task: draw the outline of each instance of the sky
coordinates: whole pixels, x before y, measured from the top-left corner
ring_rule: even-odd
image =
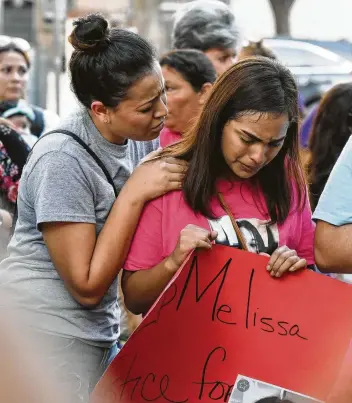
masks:
[[[296,0],[292,9],[291,18],[291,30],[292,36],[319,39],[327,39],[331,40],[348,39],[352,40],[352,0]],[[268,0],[232,0],[232,8],[238,20],[244,34],[247,39],[257,39],[274,34],[274,23],[269,2]]]

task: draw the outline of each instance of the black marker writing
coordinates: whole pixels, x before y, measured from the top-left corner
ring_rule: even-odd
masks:
[[[134,376],[132,375],[135,363],[136,363],[138,356],[136,355],[133,359],[131,365],[125,378],[120,385],[121,390],[120,399],[122,402],[127,393],[127,386],[132,384],[132,388],[129,394],[129,399],[133,400],[136,394],[140,396],[145,402],[154,402],[161,398],[163,398],[171,403],[187,403],[189,399],[188,398],[182,399],[176,399],[175,397],[171,397],[169,392],[170,382],[170,377],[166,374],[158,378],[156,374],[150,372],[145,375]]]
[[[209,353],[206,359],[202,370],[201,381],[193,383],[200,386],[200,391],[199,389],[198,399],[202,400],[205,394],[207,401],[208,399],[215,400],[221,400],[226,403],[231,394],[234,385],[231,385],[225,382],[218,380],[207,380],[207,373],[210,362],[217,355],[223,363],[226,359],[227,353],[224,347],[216,347]]]
[[[216,275],[206,287],[200,292],[199,285],[199,278],[198,257],[194,256],[184,285],[180,295],[176,310],[178,310],[181,306],[186,292],[189,287],[190,282],[192,278],[193,273],[195,273],[195,297],[196,303],[200,302],[200,301],[217,280],[220,279],[220,283],[217,289],[216,296],[213,305],[211,319],[213,321],[217,320],[225,324],[232,325],[236,325],[236,322],[225,320],[225,314],[229,315],[233,312],[231,306],[223,304],[219,307],[218,306],[219,297],[220,297],[232,259],[229,259]]]

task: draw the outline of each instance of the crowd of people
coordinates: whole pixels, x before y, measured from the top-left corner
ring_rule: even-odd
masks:
[[[197,248],[209,249],[217,243],[268,256],[268,275],[277,278],[305,268],[344,279],[352,272],[352,196],[348,190],[352,172],[352,83],[338,85],[326,93],[314,113],[307,137],[300,122],[305,118],[305,109],[293,75],[262,42],[252,42],[240,48],[236,19],[228,6],[217,0],[195,1],[185,4],[175,15],[172,39],[174,48],[159,58],[149,42],[137,34],[121,28],[109,28],[107,20],[98,14],[76,20],[69,41],[74,49],[69,65],[73,91],[81,106],[59,122],[57,116],[27,103],[24,97],[30,62],[27,45],[13,37],[0,44],[0,211],[3,260],[0,264],[0,284],[5,306],[20,309],[47,356],[75,401],[87,402],[90,393],[123,344],[181,266],[191,251]],[[281,403],[280,398],[268,398],[260,401]]]

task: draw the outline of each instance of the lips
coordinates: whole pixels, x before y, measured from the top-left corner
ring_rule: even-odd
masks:
[[[163,129],[164,125],[164,119],[160,124],[153,128],[152,127],[152,131],[158,131]]]
[[[20,87],[11,87],[7,89],[11,92],[19,92],[23,89]]]
[[[241,166],[245,171],[250,172],[254,172],[258,170],[259,168],[259,166],[249,166],[245,164],[244,164],[241,162],[239,162]]]

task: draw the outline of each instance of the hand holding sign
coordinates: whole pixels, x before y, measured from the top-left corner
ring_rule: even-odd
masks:
[[[280,277],[286,272],[294,272],[298,270],[306,268],[307,264],[306,260],[302,259],[298,256],[296,251],[291,249],[285,245],[276,249],[270,257],[267,269],[272,277]]]
[[[217,231],[209,231],[201,227],[190,224],[188,225],[181,231],[179,239],[175,249],[169,257],[168,259],[172,266],[174,274],[178,270],[192,251],[197,248],[211,249],[212,245],[212,241],[216,239],[217,235]]]

